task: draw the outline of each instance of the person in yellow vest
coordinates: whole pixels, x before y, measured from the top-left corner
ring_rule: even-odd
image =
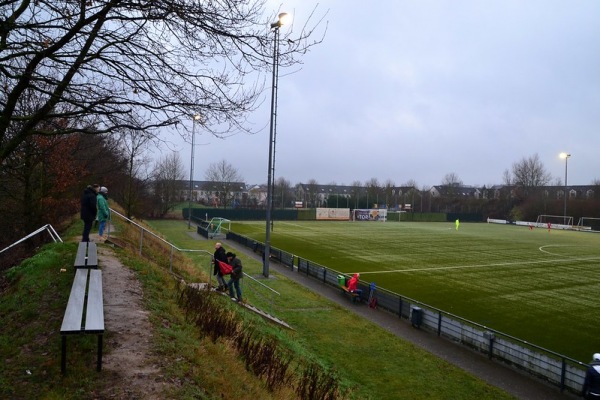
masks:
[[[458,230],[459,228],[460,223],[459,219],[456,219],[455,224],[455,225],[456,228],[454,229]]]

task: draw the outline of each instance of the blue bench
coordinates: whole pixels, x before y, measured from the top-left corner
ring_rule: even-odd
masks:
[[[75,269],[82,268],[98,268],[97,246],[95,242],[79,242],[78,248],[74,264]]]
[[[97,371],[101,371],[104,323],[102,284],[102,273],[99,269],[77,268],[60,331],[61,337],[61,371],[64,375],[66,371],[66,358],[67,336],[77,334],[94,334],[98,335],[97,361]]]

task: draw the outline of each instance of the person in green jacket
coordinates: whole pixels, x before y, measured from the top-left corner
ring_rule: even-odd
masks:
[[[102,186],[99,191],[97,198],[97,218],[99,227],[99,231],[98,233],[101,238],[105,238],[104,235],[104,231],[106,226],[106,222],[110,219],[110,211],[109,206],[107,200],[108,190],[106,187]]]

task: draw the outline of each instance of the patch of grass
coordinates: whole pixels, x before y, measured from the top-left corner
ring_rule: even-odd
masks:
[[[64,378],[60,372],[60,326],[73,279],[72,264],[77,247],[75,243],[57,243],[44,246],[39,253],[5,273],[10,284],[0,297],[0,312],[2,323],[0,330],[0,352],[4,361],[0,364],[0,398],[28,399],[44,397],[50,399],[75,399],[84,397],[81,393],[94,393],[98,384],[88,372],[94,371],[95,361],[96,338],[87,335],[71,339],[68,343],[70,353],[78,353],[82,357],[73,357],[68,359],[72,366]],[[68,272],[60,272],[61,268],[66,268]]]

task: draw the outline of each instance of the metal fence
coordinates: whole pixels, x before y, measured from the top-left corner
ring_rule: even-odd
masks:
[[[214,286],[218,286],[218,282],[212,282],[217,279],[213,274],[213,254],[209,251],[198,249],[186,249],[180,248],[122,214],[111,208],[111,214],[113,218],[117,217],[125,223],[132,225],[140,233],[137,238],[139,245],[138,252],[140,256],[148,256],[145,251],[151,249],[153,241],[160,242],[161,246],[169,248],[168,267],[169,273],[177,275],[174,270],[174,255],[177,253],[190,253],[194,254],[201,269],[206,272],[207,282]],[[243,272],[245,279],[241,280],[242,291],[248,289],[268,305],[268,312],[273,313],[276,296],[281,295],[278,292],[251,276]],[[197,229],[197,233],[207,238],[214,238],[206,228],[207,222],[203,225],[198,224]],[[159,260],[152,260],[160,265],[165,266],[166,260]],[[108,225],[108,236],[111,236],[112,223]]]
[[[528,373],[557,387],[562,391],[567,391],[579,394],[584,381],[587,364],[528,342],[492,329],[450,313],[396,293],[359,282],[359,287],[362,291],[362,300],[367,301],[376,293],[377,307],[398,316],[401,319],[408,319],[412,325],[469,347],[495,360]],[[300,273],[319,280],[326,285],[338,288],[338,275],[348,276],[340,272],[275,248],[271,247],[271,258]],[[247,247],[260,254],[264,254],[264,244],[229,231],[226,238]]]

